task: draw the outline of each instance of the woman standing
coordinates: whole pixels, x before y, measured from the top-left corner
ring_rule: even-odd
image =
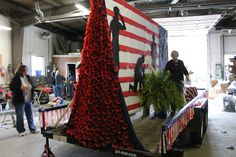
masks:
[[[64,98],[64,84],[65,78],[61,73],[59,69],[56,71],[55,77],[56,89],[56,91],[55,96],[58,97]]]
[[[17,121],[16,128],[20,135],[20,136],[24,136],[25,135],[24,118],[24,112],[25,112],[27,119],[29,129],[31,133],[37,133],[37,131],[34,123],[32,111],[33,88],[32,81],[29,75],[28,74],[28,67],[25,65],[21,65],[17,68],[16,73],[12,80],[10,84],[10,88],[12,92],[12,102],[15,108],[16,112],[16,117]]]

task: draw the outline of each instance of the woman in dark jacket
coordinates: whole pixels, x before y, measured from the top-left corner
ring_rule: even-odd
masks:
[[[64,98],[64,85],[65,77],[61,74],[59,68],[56,72],[55,79],[56,87],[56,91],[55,96],[58,97]]]
[[[20,136],[24,136],[25,135],[24,120],[24,112],[25,112],[27,119],[28,124],[30,132],[33,133],[37,133],[33,118],[32,109],[33,88],[32,80],[28,74],[28,67],[25,65],[21,65],[17,68],[15,76],[13,78],[11,83],[10,84],[10,88],[12,92],[12,102],[15,108],[16,112],[16,117],[17,121],[16,128],[20,135]]]

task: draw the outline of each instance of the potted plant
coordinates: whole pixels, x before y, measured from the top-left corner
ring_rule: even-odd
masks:
[[[176,110],[180,109],[184,104],[185,103],[183,95],[181,92],[179,92],[174,82],[169,78],[167,74],[161,71],[156,72],[152,71],[154,72],[147,74],[145,74],[145,81],[140,94],[141,104],[142,104],[144,108],[149,108],[152,104],[155,111],[168,111],[172,108],[175,107]]]

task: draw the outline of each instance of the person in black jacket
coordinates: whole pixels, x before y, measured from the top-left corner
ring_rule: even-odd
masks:
[[[58,69],[56,72],[55,77],[55,81],[56,91],[55,96],[58,97],[64,98],[64,89],[65,91],[64,86],[65,77],[62,75],[60,70]]]
[[[59,68],[54,68],[51,74],[52,84],[53,88],[53,92],[55,95],[56,91],[56,72],[58,69]]]
[[[165,69],[170,76],[170,80],[171,79],[175,82],[176,86],[179,91],[179,92],[183,93],[183,89],[184,85],[183,80],[184,82],[184,74],[185,76],[187,81],[190,81],[189,76],[189,74],[185,66],[183,61],[178,59],[179,54],[178,51],[174,50],[171,53],[172,60],[171,58],[171,60],[167,62]],[[172,112],[170,113],[172,117],[175,113],[175,107],[172,107]]]
[[[185,66],[183,61],[178,59],[179,53],[178,55],[178,51],[174,50],[171,53],[172,60],[171,58],[171,60],[167,62],[165,69],[170,76],[170,77],[175,83],[178,89],[182,94],[183,92],[184,83],[183,85],[184,77],[183,75],[185,75],[187,81],[189,81],[189,74]]]
[[[12,102],[15,108],[16,112],[16,117],[17,121],[16,128],[20,135],[20,136],[24,136],[25,135],[24,118],[24,112],[25,112],[27,119],[29,129],[31,133],[37,133],[37,131],[34,123],[32,111],[33,87],[34,88],[32,81],[29,75],[28,74],[28,68],[26,65],[22,65],[22,64],[17,68],[16,73],[12,80],[10,84],[10,88],[12,92]]]

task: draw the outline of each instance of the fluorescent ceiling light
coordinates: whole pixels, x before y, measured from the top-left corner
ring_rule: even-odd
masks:
[[[0,25],[0,29],[8,31],[9,31],[13,28],[6,26]]]
[[[179,0],[174,0],[169,4],[174,4],[178,3]]]
[[[85,15],[88,15],[89,14],[89,10],[85,7],[82,5],[78,3],[75,4],[75,5],[78,10]]]

